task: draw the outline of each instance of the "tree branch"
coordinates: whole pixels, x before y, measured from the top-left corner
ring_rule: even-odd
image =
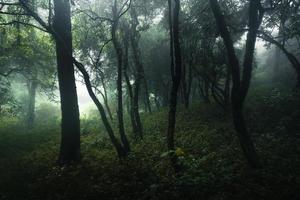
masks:
[[[21,24],[21,25],[33,27],[44,32],[45,32],[49,33],[50,32],[42,28],[32,24],[18,21],[9,21],[11,22],[1,23],[0,24],[1,25],[5,25],[3,26],[7,25],[20,24]]]
[[[12,12],[0,11],[0,14],[8,15],[21,16],[31,16],[29,14],[25,13],[18,13]]]
[[[10,69],[8,72],[4,73],[0,72],[0,75],[4,77],[7,77],[14,72],[19,72],[23,70],[19,68],[12,68],[14,69]]]

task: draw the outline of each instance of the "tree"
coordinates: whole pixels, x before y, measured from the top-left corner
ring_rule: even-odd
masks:
[[[54,19],[52,19],[52,10],[51,1],[48,7],[49,11],[48,16],[48,24],[40,17],[36,11],[35,4],[24,0],[21,0],[17,3],[1,3],[1,6],[14,6],[22,8],[21,12],[5,12],[5,14],[19,16],[31,16],[39,25],[35,25],[30,22],[14,21],[9,23],[15,23],[33,27],[51,34],[55,40],[56,44],[56,49],[57,67],[60,96],[62,116],[61,131],[61,141],[60,152],[58,160],[58,163],[62,165],[67,165],[80,160],[80,127],[79,112],[75,79],[72,52],[73,54],[72,41],[70,5],[70,1],[54,0]]]
[[[107,132],[112,143],[116,149],[120,159],[126,157],[130,150],[130,145],[126,135],[124,126],[123,105],[123,86],[122,88],[123,79],[124,55],[121,42],[120,41],[120,27],[119,29],[120,18],[127,12],[130,7],[130,1],[125,1],[120,10],[119,9],[118,2],[117,0],[112,3],[111,12],[109,13],[113,17],[100,17],[97,12],[90,9],[86,11],[82,10],[79,11],[88,16],[93,22],[102,24],[102,22],[107,22],[110,32],[106,33],[112,38],[106,41],[100,49],[99,51],[92,49],[93,48],[81,49],[85,52],[93,51],[93,54],[97,54],[95,61],[92,61],[94,66],[99,65],[101,56],[103,56],[102,52],[104,48],[108,43],[112,42],[112,50],[114,51],[112,54],[116,55],[117,67],[116,73],[117,79],[117,108],[118,124],[120,139],[120,143],[116,138],[113,130],[108,120],[104,109],[93,90],[93,87],[96,91],[100,91],[91,82],[90,76],[88,72],[82,63],[78,62],[74,57],[73,61],[74,63],[82,74],[88,91],[90,96],[95,104],[99,112]],[[96,70],[95,73],[101,73],[101,79],[103,84],[103,76],[102,71]],[[97,43],[96,41],[101,37],[94,39],[93,43]],[[110,52],[105,52],[107,58]],[[92,60],[93,55],[89,55],[90,59]]]
[[[168,0],[169,12],[169,16],[170,38],[170,47],[171,65],[172,85],[170,97],[169,108],[168,126],[167,139],[168,148],[171,152],[175,151],[174,137],[176,120],[177,100],[177,96],[180,84],[181,79],[182,61],[181,54],[181,50],[179,34],[179,22],[180,4],[180,0],[174,0],[174,6],[172,0]],[[174,152],[171,155],[171,160],[176,171],[181,170],[177,162],[177,157]]]
[[[132,127],[132,131],[134,135],[135,138],[141,138],[143,137],[143,133],[142,126],[139,113],[139,101],[140,81],[140,74],[137,73],[141,71],[136,69],[134,73],[133,71],[134,77],[134,82],[132,86],[131,81],[131,80],[128,74],[129,70],[129,42],[131,37],[130,34],[129,26],[128,24],[124,22],[123,25],[122,31],[124,36],[123,35],[124,57],[124,77],[126,82],[129,100],[130,106],[129,111]],[[135,61],[137,61],[136,58],[137,55],[135,53]],[[137,68],[140,67],[135,64],[136,68]]]
[[[25,123],[29,129],[33,128],[35,117],[35,107],[36,95],[39,89],[42,92],[46,93],[55,88],[53,87],[54,77],[53,79],[54,71],[54,67],[53,50],[49,37],[40,31],[28,26],[23,27],[15,26],[15,23],[3,23],[3,28],[6,32],[2,37],[6,39],[1,45],[3,49],[0,59],[3,66],[8,70],[2,75],[8,77],[11,81],[25,83],[28,91],[28,98],[22,102],[26,102],[25,115]],[[28,20],[26,19],[17,19],[21,21],[15,21],[16,23]],[[6,20],[11,20],[11,17],[6,17]],[[19,78],[12,78],[12,75]]]
[[[75,80],[74,71],[72,52],[72,37],[71,26],[70,5],[69,1],[58,0],[54,0],[54,12],[53,31],[58,35],[55,35],[56,46],[57,66],[59,85],[61,103],[62,117],[62,135],[59,159],[59,164],[69,164],[72,162],[77,162],[80,158],[80,127],[79,112]]]
[[[130,147],[129,142],[125,133],[123,114],[123,91],[122,87],[123,75],[123,51],[117,35],[118,26],[120,17],[128,10],[130,6],[123,12],[118,10],[118,5],[117,0],[114,0],[114,3],[112,7],[112,13],[113,17],[111,29],[111,33],[113,45],[115,49],[117,57],[117,89],[118,95],[117,93],[118,108],[117,112],[118,118],[118,124],[120,137],[124,148],[128,152],[130,151]]]
[[[243,113],[243,104],[247,95],[250,84],[253,62],[253,57],[256,40],[258,29],[261,23],[263,14],[260,9],[260,1],[256,0],[251,0],[249,3],[248,16],[248,24],[249,30],[247,35],[244,59],[243,62],[243,76],[241,80],[240,75],[240,66],[239,61],[236,55],[233,42],[228,27],[217,0],[210,0],[211,9],[215,17],[217,26],[220,32],[221,37],[222,37],[227,50],[227,54],[230,66],[231,66],[232,81],[233,81],[231,98],[232,104],[232,108],[233,120],[236,131],[237,131],[240,143],[245,156],[250,166],[254,168],[260,168],[260,162],[253,143],[249,133],[246,127],[246,124]]]
[[[297,56],[299,44],[296,43],[299,39],[300,34],[299,33],[300,16],[299,15],[300,6],[299,2],[295,1],[267,1],[265,7],[260,8],[264,11],[263,27],[259,31],[258,36],[262,39],[271,44],[275,45],[276,49],[276,56],[277,62],[280,56],[280,51],[284,54],[289,61],[291,65],[296,73],[296,88],[300,88],[300,62]],[[274,67],[274,72],[273,77],[274,81],[278,81],[282,76],[282,71],[278,65],[278,61]],[[271,31],[274,29],[278,29],[278,33],[274,36],[275,34]]]
[[[102,119],[104,125],[111,141],[115,148],[119,157],[119,158],[123,158],[127,156],[128,150],[122,146],[115,136],[114,132],[108,120],[104,109],[101,103],[96,96],[93,90],[89,75],[86,70],[82,63],[79,62],[74,59],[75,60],[73,60],[76,66],[82,74],[89,94],[91,98],[95,104],[99,112]]]
[[[300,62],[297,57],[286,48],[285,45],[274,39],[272,36],[267,33],[263,31],[259,31],[258,33],[260,34],[257,36],[268,42],[276,46],[277,48],[278,49],[283,52],[283,53],[287,58],[291,64],[295,71],[297,76],[297,80],[296,85],[295,87],[299,89],[300,87]],[[278,75],[276,70],[276,75],[274,74],[277,78]]]

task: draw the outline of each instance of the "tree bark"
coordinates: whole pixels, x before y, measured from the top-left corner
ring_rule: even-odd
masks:
[[[79,112],[75,79],[74,72],[74,68],[72,58],[72,38],[71,27],[70,6],[69,1],[59,0],[54,0],[54,9],[55,15],[53,28],[55,32],[59,38],[56,37],[56,43],[57,65],[58,77],[60,93],[61,105],[62,116],[61,129],[62,134],[60,151],[59,160],[58,162],[63,165],[78,161],[80,158],[80,127]]]

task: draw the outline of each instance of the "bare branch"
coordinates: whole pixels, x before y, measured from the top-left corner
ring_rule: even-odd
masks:
[[[119,19],[129,10],[131,6],[132,0],[127,0],[123,5],[119,12],[118,16],[118,20]],[[128,4],[127,8],[122,12],[122,11],[126,5],[127,4]]]
[[[82,13],[86,15],[92,20],[94,21],[98,20],[105,21],[113,22],[113,20],[109,18],[100,16],[98,14],[91,10],[78,10],[77,13]]]
[[[53,33],[53,28],[52,30],[51,26],[47,25],[47,23],[42,20],[38,15],[37,13],[36,13],[28,7],[27,3],[23,0],[21,0],[19,1],[24,10],[28,13],[28,15],[33,17],[43,28],[47,30],[47,32],[52,33]]]
[[[0,22],[0,26],[3,25],[3,26],[7,25],[20,24],[25,26],[29,26],[35,28],[44,32],[50,33],[48,31],[42,28],[32,24],[19,21],[9,21],[11,22],[1,23]]]
[[[7,77],[14,72],[18,72],[22,71],[22,68],[12,68],[14,69],[10,69],[8,72],[4,73],[0,72],[0,75],[4,77]]]
[[[51,26],[52,14],[52,3],[51,2],[53,1],[49,0],[48,1],[48,5],[49,9],[48,14],[48,26]]]
[[[3,6],[20,6],[20,3],[16,2],[12,3],[0,2],[0,5]]]
[[[0,11],[0,14],[8,15],[21,16],[31,16],[29,14],[25,13],[18,13],[12,12]]]
[[[113,40],[111,39],[108,40],[102,45],[98,54],[98,56],[95,63],[96,63],[97,66],[100,60],[101,55],[106,45],[107,45]]]

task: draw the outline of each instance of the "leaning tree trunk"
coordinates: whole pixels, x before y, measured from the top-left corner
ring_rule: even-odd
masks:
[[[103,72],[100,69],[101,81],[104,93],[101,92],[101,94],[103,98],[105,107],[108,113],[110,120],[113,121],[113,117],[108,101],[108,97],[106,85],[104,80],[104,76],[105,77]]]
[[[72,38],[71,27],[70,6],[69,1],[59,0],[54,0],[54,9],[55,15],[53,29],[57,35],[56,40],[57,68],[60,94],[62,115],[61,130],[62,134],[59,161],[60,164],[69,164],[78,161],[80,158],[80,127],[79,112],[77,95],[74,72],[74,68],[72,58]]]
[[[127,155],[127,151],[124,149],[115,136],[114,132],[111,126],[107,117],[104,109],[101,103],[96,96],[92,88],[92,87],[89,76],[83,65],[75,60],[73,60],[78,69],[82,74],[84,79],[87,90],[90,96],[97,108],[107,132],[110,139],[117,152],[119,158],[122,158],[126,156]]]

